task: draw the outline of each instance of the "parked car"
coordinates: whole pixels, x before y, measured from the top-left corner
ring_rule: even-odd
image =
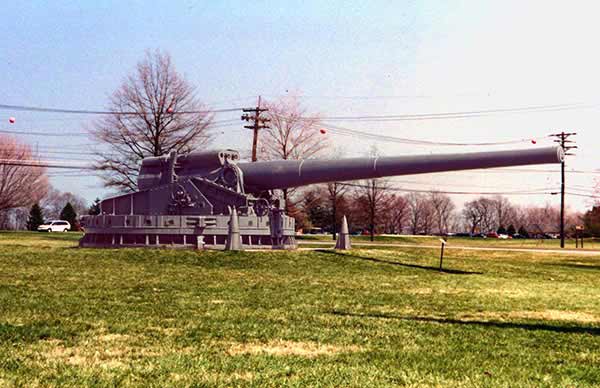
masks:
[[[525,236],[517,233],[513,235],[512,238],[515,239],[524,239],[528,237]]]
[[[322,228],[314,227],[310,227],[312,228],[308,228],[303,232],[306,234],[323,234],[324,232]]]
[[[488,238],[499,238],[499,237],[498,233],[494,232],[489,232],[487,235]]]
[[[37,228],[38,231],[47,232],[66,232],[70,230],[71,226],[69,222],[68,221],[60,220],[53,220],[49,222],[41,225]]]
[[[498,234],[498,238],[501,239],[509,239],[513,237],[511,236],[510,236],[507,234]]]
[[[487,238],[487,235],[483,233],[479,233],[477,234],[473,234],[472,237],[479,238]]]
[[[468,233],[458,232],[460,233],[455,233],[454,236],[457,237],[471,237],[471,235],[472,234]]]

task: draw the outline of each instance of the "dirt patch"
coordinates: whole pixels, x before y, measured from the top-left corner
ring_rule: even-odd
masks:
[[[229,375],[229,380],[237,380],[250,381],[254,379],[254,374],[251,372],[236,372],[234,373]]]
[[[66,347],[61,344],[50,344],[49,348],[41,352],[40,355],[44,361],[65,363],[70,365],[81,366],[100,367],[112,369],[113,368],[120,368],[124,366],[124,350],[122,349],[115,351],[111,349],[105,349],[102,351],[96,351],[78,346],[72,347]]]
[[[181,329],[174,327],[161,327],[153,326],[148,328],[148,330],[151,330],[160,333],[164,336],[169,337],[181,334]]]
[[[485,312],[461,315],[460,318],[468,320],[473,319],[497,319],[501,320],[518,319],[529,319],[555,321],[569,321],[583,323],[600,323],[600,317],[589,313],[582,312],[555,310],[545,310],[541,311],[522,311],[500,312]]]
[[[159,356],[161,353],[159,348],[136,345],[134,341],[139,339],[138,337],[120,334],[111,334],[101,330],[87,339],[73,346],[66,346],[62,341],[56,340],[43,341],[41,350],[37,353],[37,360],[43,363],[54,362],[63,363],[80,367],[105,368],[111,369],[118,368],[125,368],[130,362],[141,358]]]
[[[402,291],[408,294],[417,295],[429,295],[433,293],[433,289],[431,288],[411,288],[407,290]]]
[[[361,351],[360,347],[352,345],[348,346],[331,345],[327,344],[321,344],[313,342],[300,342],[279,340],[263,343],[235,343],[230,345],[228,351],[229,355],[250,354],[265,354],[281,356],[300,356],[310,358],[317,357],[323,355],[333,355],[341,353],[356,352]]]
[[[100,335],[98,338],[99,341],[106,342],[120,342],[127,341],[130,337],[131,336],[120,334],[103,334],[105,335]]]
[[[498,289],[490,288],[482,290],[475,291],[480,294],[487,294],[496,296],[502,298],[508,298],[521,299],[531,297],[533,293],[530,291],[515,287],[513,288]]]

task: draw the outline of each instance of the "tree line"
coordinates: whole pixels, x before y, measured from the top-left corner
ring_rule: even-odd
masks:
[[[403,193],[390,186],[382,178],[373,180],[346,183],[338,182],[306,189],[300,196],[301,200],[295,205],[297,226],[306,231],[316,228],[334,234],[339,228],[342,216],[347,216],[352,232],[372,235],[379,234],[446,235],[450,233],[462,233],[473,235],[494,232],[513,235],[518,234],[528,237],[541,236],[558,233],[560,222],[560,208],[547,204],[539,206],[534,205],[522,206],[511,203],[508,198],[501,196],[483,196],[467,202],[459,210],[451,196],[436,191]],[[583,223],[584,216],[578,212],[566,211],[566,231],[573,233],[576,226]]]
[[[100,214],[100,199],[96,197],[95,201],[90,204],[81,196],[68,192],[62,192],[50,186],[47,190],[46,195],[35,202],[28,208],[23,206],[0,210],[0,230],[30,230],[35,231],[39,225],[52,220],[63,220],[68,221],[71,225],[71,230],[80,230],[79,219],[81,215],[89,214],[90,215]]]

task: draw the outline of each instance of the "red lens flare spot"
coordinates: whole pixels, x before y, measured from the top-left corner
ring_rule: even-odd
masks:
[[[320,129],[320,133],[322,134],[326,134],[326,130],[324,129]]]
[[[171,107],[170,107],[167,109],[167,113],[173,113],[174,111],[175,110]]]
[[[537,144],[537,141],[535,139],[531,139],[531,143],[533,144]]]
[[[8,119],[9,123],[14,124],[16,121],[17,120],[13,117],[11,117]]]

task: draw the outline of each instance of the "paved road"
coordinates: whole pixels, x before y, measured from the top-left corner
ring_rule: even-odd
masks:
[[[564,249],[531,248],[516,248],[494,247],[457,246],[456,245],[448,244],[445,249],[455,249],[481,251],[495,251],[518,252],[551,253],[588,256],[600,256],[600,251]],[[440,245],[421,245],[411,244],[389,243],[367,242],[353,242],[352,246],[363,247],[373,246],[386,247],[411,248],[436,249],[440,249]],[[322,245],[329,245],[333,248],[335,244],[334,242],[322,241],[306,241],[298,240],[299,246]]]

